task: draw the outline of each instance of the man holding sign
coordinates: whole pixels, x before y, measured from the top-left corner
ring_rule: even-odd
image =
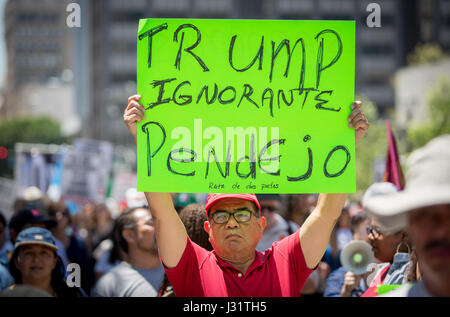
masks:
[[[146,192],[155,227],[161,260],[174,289],[176,296],[189,297],[200,296],[257,297],[280,296],[299,296],[305,280],[318,264],[326,249],[333,228],[345,203],[348,194],[320,194],[316,208],[299,230],[281,241],[274,243],[273,247],[264,253],[257,252],[255,248],[262,236],[267,220],[261,216],[259,203],[254,194],[209,194],[205,208],[209,221],[205,222],[204,228],[209,235],[214,251],[210,252],[191,242],[175,209],[169,193]],[[124,114],[124,122],[136,140],[137,129],[135,123],[143,120],[145,110],[139,102],[140,96],[136,95],[129,98],[127,107]],[[349,117],[350,125],[356,130],[356,143],[367,131],[369,124],[361,110],[361,102],[355,102],[352,106],[353,111]]]
[[[299,296],[304,283],[324,254],[331,232],[348,195],[335,192],[349,192],[355,189],[354,164],[354,145],[368,130],[368,122],[361,110],[361,102],[353,102],[354,84],[354,21],[267,21],[148,19],[139,22],[137,68],[138,94],[129,98],[123,119],[138,146],[138,189],[145,192],[154,221],[160,256],[176,296]],[[316,209],[297,232],[276,243],[264,253],[255,250],[266,225],[258,200],[253,193],[284,193],[315,192],[319,190],[328,194],[320,194]],[[214,250],[210,253],[191,241],[175,209],[169,192],[209,192],[205,208],[208,218],[204,226]],[[202,143],[205,139],[211,140],[206,146]]]

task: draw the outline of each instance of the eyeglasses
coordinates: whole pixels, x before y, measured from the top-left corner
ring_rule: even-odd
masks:
[[[367,235],[372,235],[373,238],[376,239],[381,235],[383,234],[382,230],[379,227],[375,226],[367,226],[366,229]]]
[[[227,224],[231,216],[239,223],[244,223],[250,221],[253,212],[247,209],[242,209],[232,213],[225,211],[217,211],[212,214],[211,217],[216,224]]]

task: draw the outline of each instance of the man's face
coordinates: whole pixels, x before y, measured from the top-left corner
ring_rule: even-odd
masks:
[[[219,201],[212,206],[209,212],[209,221],[205,222],[204,228],[209,235],[209,240],[214,249],[220,256],[227,257],[232,257],[241,252],[247,253],[254,252],[255,248],[262,236],[267,220],[263,217],[258,217],[258,212],[255,208],[252,202],[245,200],[233,198],[227,198]],[[249,221],[245,222],[237,222],[233,216],[229,217],[228,222],[221,224],[217,224],[213,219],[214,213],[226,211],[230,213],[234,213],[241,210],[250,210],[252,213]]]
[[[266,230],[274,226],[275,224],[275,218],[274,216],[276,212],[280,209],[280,203],[278,200],[272,199],[265,199],[260,201],[261,210],[262,216],[264,216],[265,217],[267,221],[267,225]]]
[[[412,242],[417,254],[419,262],[419,266],[424,276],[433,274],[437,274],[442,277],[450,278],[450,204],[445,205],[439,205],[426,207],[410,211],[409,216],[409,225]]]
[[[51,272],[55,267],[57,263],[57,259],[53,250],[45,246],[40,245],[36,244],[32,244],[26,245],[20,247],[18,255],[16,259],[16,266],[21,273],[23,281],[37,281],[51,278]]]
[[[134,232],[134,241],[139,249],[150,252],[156,254],[158,253],[156,242],[155,230],[150,212],[146,209],[138,209],[134,212],[134,216],[136,220],[136,226]]]

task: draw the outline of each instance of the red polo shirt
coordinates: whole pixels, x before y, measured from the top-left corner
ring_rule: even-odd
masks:
[[[164,267],[172,286],[176,297],[294,297],[298,297],[307,278],[313,271],[307,267],[300,243],[298,230],[297,232],[273,244],[271,248],[262,253],[256,251],[256,258],[247,271],[245,275],[216,255],[215,251],[208,251],[194,243],[188,238],[184,252],[177,266],[173,268]]]

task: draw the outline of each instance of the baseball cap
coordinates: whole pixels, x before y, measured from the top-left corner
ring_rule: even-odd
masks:
[[[51,233],[51,232],[46,229],[38,227],[31,227],[21,231],[17,238],[14,246],[14,250],[10,261],[9,262],[9,269],[11,274],[15,280],[20,276],[20,272],[16,266],[15,261],[18,255],[20,247],[26,245],[42,245],[47,247],[55,251],[57,262],[55,269],[58,275],[62,278],[64,277],[66,272],[65,267],[62,260],[57,252],[58,248],[55,243],[55,239]]]
[[[387,195],[379,195],[368,198],[363,202],[365,209],[380,216],[390,216],[406,212],[410,210],[428,206],[450,203],[450,134],[446,134],[435,138],[428,143],[423,147],[416,150],[410,155],[407,161],[407,166],[406,185],[404,190]]]
[[[255,203],[258,209],[259,213],[261,213],[261,208],[258,200],[255,194],[241,193],[232,193],[228,194],[220,193],[215,193],[213,194],[208,194],[205,207],[206,213],[208,215],[210,208],[217,202],[223,199],[229,198],[233,198],[246,200],[251,201]]]
[[[51,232],[46,229],[37,227],[30,227],[20,232],[17,238],[14,246],[15,250],[19,247],[25,245],[37,244],[46,246],[56,251],[59,249],[56,245],[55,240]]]
[[[26,208],[21,210],[12,217],[10,221],[10,228],[14,229],[16,232],[20,232],[24,226],[28,223],[44,223],[46,227],[50,227],[56,224],[56,221],[43,216],[37,209],[32,209]]]

